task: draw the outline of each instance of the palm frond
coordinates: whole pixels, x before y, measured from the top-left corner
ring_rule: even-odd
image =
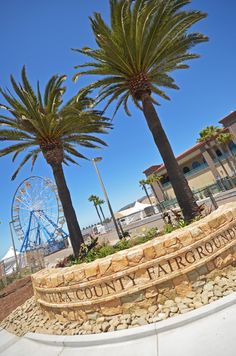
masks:
[[[13,76],[10,77],[13,91],[0,89],[0,92],[8,104],[0,104],[0,109],[8,113],[0,116],[0,141],[14,142],[6,147],[0,148],[0,157],[12,153],[14,162],[21,153],[26,151],[23,159],[18,168],[13,175],[12,179],[14,179],[25,164],[30,160],[32,161],[32,170],[41,151],[49,164],[53,164],[48,158],[47,151],[51,151],[55,150],[55,154],[61,150],[61,160],[64,154],[64,163],[78,163],[72,158],[86,159],[85,155],[79,152],[76,146],[80,146],[85,148],[99,148],[106,145],[105,141],[97,136],[101,134],[106,134],[112,127],[110,119],[104,116],[101,111],[94,109],[94,99],[91,98],[89,90],[81,90],[76,96],[71,98],[63,106],[63,96],[66,90],[64,83],[66,79],[66,75],[54,75],[47,83],[43,93],[41,90],[38,80],[35,92],[27,77],[26,69],[24,65],[21,74],[21,82],[17,83]]]
[[[7,155],[11,153],[13,153],[17,154],[28,148],[32,146],[32,142],[29,142],[25,143],[20,143],[12,145],[8,147],[6,147],[0,150],[0,157]],[[15,158],[13,156],[13,162]]]
[[[64,150],[70,154],[82,159],[87,159],[85,160],[89,159],[87,158],[76,150],[72,145],[68,143],[64,143]]]
[[[130,115],[127,105],[129,98],[133,99],[134,104],[141,109],[143,109],[139,102],[141,97],[139,89],[137,96],[132,89],[132,81],[139,81],[140,75],[144,75],[147,85],[142,87],[149,93],[147,89],[151,90],[152,102],[156,102],[156,96],[169,100],[169,96],[159,87],[165,87],[169,89],[179,89],[174,80],[169,76],[170,72],[181,69],[185,69],[190,66],[184,62],[200,57],[196,53],[190,53],[191,48],[197,44],[209,40],[203,34],[195,32],[191,33],[189,29],[199,21],[205,18],[206,14],[198,11],[182,9],[191,1],[187,0],[134,0],[110,0],[110,26],[105,22],[100,14],[96,12],[90,20],[91,25],[97,45],[97,49],[85,48],[75,50],[89,57],[89,61],[76,67],[80,69],[74,76],[74,80],[83,75],[97,75],[101,77],[84,88],[84,90],[99,90],[96,103],[106,101],[105,109],[118,100],[114,110],[116,114],[122,104],[127,114]]]
[[[75,164],[79,166],[78,162],[75,161],[70,155],[66,154],[64,156],[64,162],[65,164],[68,163],[67,161],[69,161],[71,163]]]
[[[33,155],[34,157],[35,152],[39,151],[36,149],[37,150],[33,150],[28,153],[24,158],[20,164],[17,169],[14,173],[11,178],[11,180],[14,180],[16,178],[20,171],[23,167],[28,161]]]

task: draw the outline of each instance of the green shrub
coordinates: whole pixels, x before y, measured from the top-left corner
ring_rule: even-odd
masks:
[[[190,224],[188,223],[190,222],[185,221],[187,220],[181,219],[180,219],[177,224],[176,227],[178,228],[182,228]]]
[[[164,225],[163,230],[165,234],[170,233],[174,230],[174,226],[171,224],[168,223]]]
[[[118,242],[114,245],[115,250],[118,251],[124,250],[130,247],[130,240],[128,240],[124,238]]]
[[[102,258],[112,254],[116,252],[115,247],[113,246],[108,245],[104,245],[103,247],[102,245],[98,251],[98,254],[99,258]]]
[[[158,234],[158,228],[156,227],[154,227],[149,230],[148,231],[145,236],[145,238],[149,240],[157,236]]]
[[[97,259],[105,257],[113,254],[120,251],[127,249],[136,245],[142,244],[154,238],[159,235],[159,236],[163,234],[171,233],[174,229],[183,227],[189,224],[183,219],[179,219],[177,224],[175,225],[168,223],[165,224],[161,233],[160,233],[156,227],[154,227],[148,230],[145,235],[139,236],[132,238],[128,239],[124,238],[118,242],[113,246],[107,244],[97,245],[92,248],[88,251],[88,247],[84,244],[82,247],[80,255],[78,259],[75,259],[71,256],[65,260],[60,262],[57,266],[58,267],[70,266],[70,265],[83,263],[86,262],[91,262]]]

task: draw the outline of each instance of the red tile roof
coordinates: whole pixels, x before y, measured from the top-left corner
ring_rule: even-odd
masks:
[[[196,144],[182,153],[176,157],[177,161],[178,161],[188,155],[200,148],[205,144],[202,142]],[[158,165],[154,165],[146,169],[143,173],[147,175],[150,175],[154,173],[157,173],[162,170],[165,166],[164,164],[160,164]]]
[[[234,117],[236,116],[236,111],[234,111],[232,112],[220,120],[218,121],[223,124],[227,123],[227,121],[228,121]]]
[[[178,161],[183,158],[189,154],[190,154],[204,145],[204,144],[205,143],[202,142],[198,143],[193,146],[176,157],[177,161]],[[154,172],[157,173],[162,170],[166,166],[163,164],[157,164],[159,165],[154,165],[146,169],[143,173],[147,175],[150,175],[154,173]],[[236,117],[236,111],[234,111],[219,121],[219,122],[223,124],[223,125],[227,123],[227,121],[229,121],[234,117]],[[225,128],[225,131],[229,130],[227,129],[229,128]]]
[[[155,172],[159,167],[163,166],[163,164],[158,164],[160,165],[154,165],[146,169],[143,173],[149,175]]]

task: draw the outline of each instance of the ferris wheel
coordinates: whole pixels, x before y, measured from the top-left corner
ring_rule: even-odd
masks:
[[[35,248],[36,247],[43,244],[52,244],[68,237],[68,234],[65,233],[62,227],[65,222],[62,206],[58,195],[56,186],[50,179],[37,176],[31,176],[23,181],[18,187],[13,198],[11,216],[12,214],[12,223],[15,231],[18,237],[22,242],[20,252]]]

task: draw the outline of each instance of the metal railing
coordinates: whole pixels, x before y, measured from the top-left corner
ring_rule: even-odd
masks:
[[[216,205],[212,199],[216,193],[224,192],[236,187],[236,177],[226,178],[227,177],[220,179],[216,183],[202,187],[203,188],[192,190],[196,201],[210,197],[214,206]],[[163,211],[174,208],[178,206],[178,203],[176,198],[172,198],[174,199],[167,199],[163,201],[159,204],[157,204],[159,211]]]

